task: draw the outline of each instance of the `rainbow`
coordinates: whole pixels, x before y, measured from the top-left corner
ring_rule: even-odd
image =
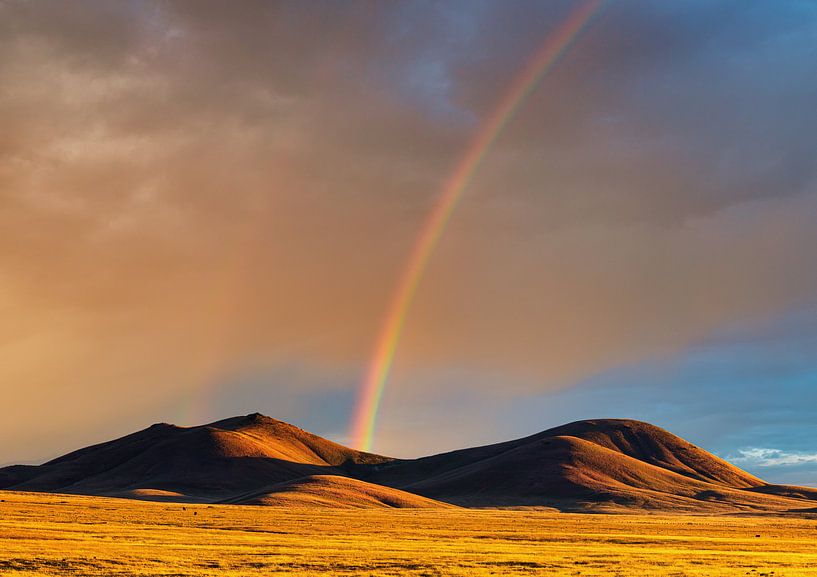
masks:
[[[548,37],[507,91],[493,114],[484,122],[446,182],[413,247],[391,300],[364,379],[360,387],[354,412],[350,434],[352,445],[366,451],[371,449],[379,406],[401,334],[410,308],[430,259],[458,202],[493,144],[537,85],[600,10],[606,0],[589,0],[573,11],[559,29]]]

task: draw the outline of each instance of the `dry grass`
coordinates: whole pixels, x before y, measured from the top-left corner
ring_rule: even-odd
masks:
[[[576,515],[523,511],[417,510],[296,510],[256,507],[189,505],[0,491],[0,576],[44,575],[238,576],[294,574],[309,575],[530,575],[535,574],[592,575],[760,575],[775,576],[817,575],[817,523],[814,519],[729,517]]]

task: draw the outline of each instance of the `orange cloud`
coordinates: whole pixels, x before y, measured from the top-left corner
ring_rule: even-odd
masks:
[[[440,6],[425,14],[363,5],[319,10],[297,5],[194,3],[89,4],[88,10],[70,11],[58,4],[5,3],[0,8],[0,302],[2,308],[0,390],[11,411],[0,423],[0,444],[20,443],[34,418],[47,419],[56,430],[84,419],[90,428],[190,395],[217,375],[294,360],[329,372],[364,367],[400,266],[443,180],[515,68],[563,14],[546,10],[527,23],[496,5],[484,18],[451,16]],[[712,331],[737,320],[762,317],[812,299],[817,283],[814,181],[781,181],[786,164],[747,142],[714,162],[695,143],[721,141],[704,121],[693,131],[685,120],[696,105],[655,88],[656,99],[644,103],[628,90],[638,82],[663,86],[649,62],[640,67],[618,35],[633,14],[612,10],[607,21],[548,79],[490,155],[430,265],[397,355],[401,382],[417,371],[466,366],[552,389],[615,366],[677,351]],[[493,53],[480,43],[481,33],[497,40]],[[42,440],[30,453],[44,455],[53,441]],[[714,93],[710,110],[723,106]]]

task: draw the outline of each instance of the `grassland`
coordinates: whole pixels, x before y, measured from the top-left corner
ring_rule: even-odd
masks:
[[[0,576],[62,575],[195,576],[310,575],[530,575],[534,574],[593,575],[762,575],[779,577],[817,574],[817,520],[797,518],[603,515],[578,515],[525,511],[423,510],[296,510],[258,507],[191,505],[29,493],[0,492]]]

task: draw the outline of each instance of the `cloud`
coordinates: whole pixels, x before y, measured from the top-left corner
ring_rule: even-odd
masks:
[[[0,423],[0,443],[18,453],[56,451],[46,440],[39,450],[27,445],[35,423],[50,422],[51,435],[80,422],[86,439],[136,423],[217,383],[229,392],[229,376],[301,364],[314,376],[297,381],[302,394],[349,389],[363,369],[402,264],[448,173],[525,61],[574,6],[574,2],[514,2],[305,4],[293,2],[85,2],[78,10],[57,2],[0,2],[0,286],[1,393],[16,410]],[[398,351],[395,380],[418,398],[435,390],[480,389],[511,396],[553,390],[621,365],[675,353],[730,323],[766,318],[813,301],[817,293],[815,141],[813,43],[817,19],[808,5],[706,1],[677,5],[613,2],[538,88],[491,150],[431,261]],[[508,375],[501,383],[457,378],[453,374]]]
[[[753,448],[739,449],[736,456],[732,456],[728,459],[736,463],[762,467],[794,466],[817,463],[817,453],[799,453],[789,452],[777,449],[751,447]]]

